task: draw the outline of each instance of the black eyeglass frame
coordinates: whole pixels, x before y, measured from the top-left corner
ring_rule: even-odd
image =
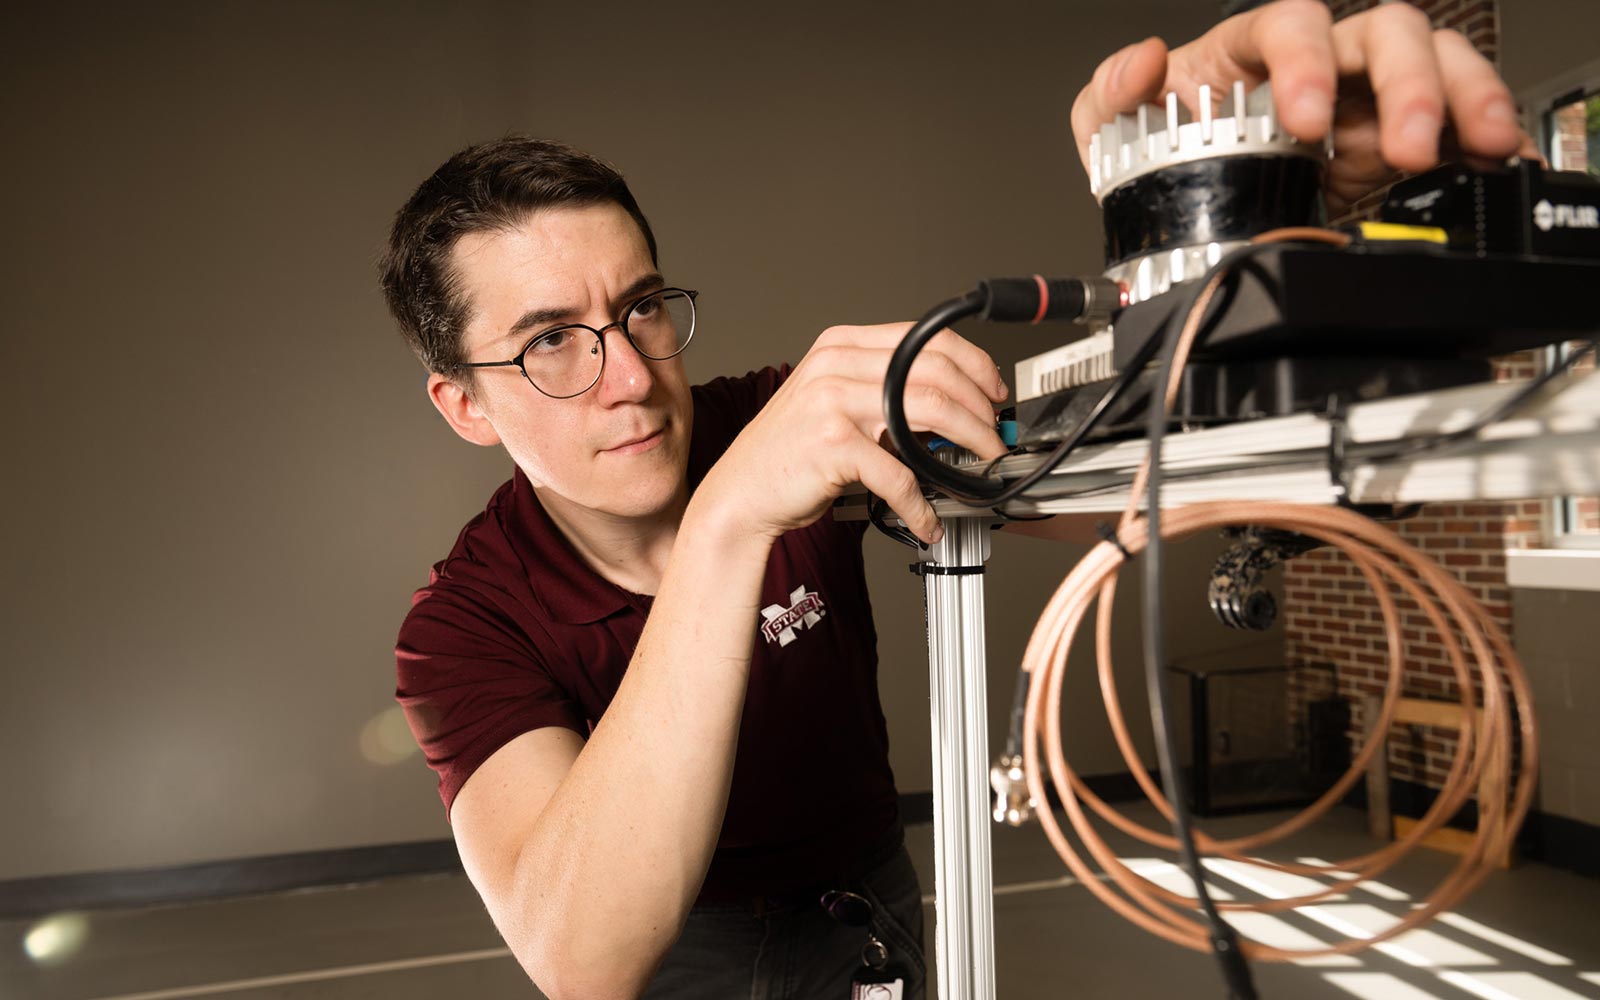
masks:
[[[603,372],[606,359],[606,332],[613,328],[619,329],[636,352],[648,360],[659,361],[669,360],[682,352],[692,340],[697,324],[697,303],[699,291],[674,287],[665,287],[648,293],[631,302],[623,311],[623,318],[596,329],[585,324],[571,323],[545,329],[533,335],[515,357],[505,361],[487,362],[464,362],[454,366],[459,369],[469,369],[513,366],[519,369],[527,382],[542,394],[554,399],[570,399],[582,394],[597,384]],[[565,395],[556,395],[538,386],[526,369],[524,360],[528,351],[539,341],[556,333],[578,330],[587,331],[594,335],[600,346],[601,362],[592,381],[581,389]],[[691,310],[689,334],[677,349],[665,356],[654,356],[645,352],[632,337],[626,326],[626,320],[644,301],[663,296],[675,292],[688,298]]]

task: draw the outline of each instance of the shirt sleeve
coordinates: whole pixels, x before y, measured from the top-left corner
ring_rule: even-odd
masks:
[[[697,409],[708,407],[716,411],[715,423],[729,430],[733,436],[753,419],[787,379],[793,369],[789,364],[783,364],[775,368],[768,367],[736,377],[719,377],[694,388]]]
[[[420,590],[402,627],[396,648],[397,698],[428,764],[438,774],[439,792],[448,816],[455,797],[472,773],[500,748],[525,732],[551,726],[567,727],[587,739],[588,728],[581,710],[551,675],[540,653],[506,619],[494,602],[467,589],[431,587]]]

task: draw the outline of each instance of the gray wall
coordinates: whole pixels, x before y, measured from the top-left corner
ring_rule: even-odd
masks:
[[[686,362],[697,379],[797,357],[826,324],[899,320],[988,273],[1091,270],[1098,261],[1098,218],[1069,142],[1069,103],[1100,57],[1153,29],[1193,35],[1212,9],[1178,0],[1132,0],[1104,13],[1073,4],[985,11],[955,3],[898,12],[844,3],[772,8],[728,5],[336,4],[102,4],[13,14],[0,62],[7,154],[0,162],[9,238],[0,246],[7,482],[0,508],[7,568],[0,583],[0,754],[16,777],[0,830],[0,879],[446,837],[432,776],[415,756],[383,764],[394,633],[412,591],[509,469],[506,457],[457,441],[424,400],[421,373],[384,314],[371,266],[392,213],[427,172],[457,147],[515,129],[563,137],[624,167],[661,238],[666,273],[704,290],[705,331]],[[895,766],[906,791],[931,786],[920,591],[891,542],[870,541]],[[991,591],[996,725],[1026,631],[1077,550],[1002,540]],[[1072,708],[1084,771],[1118,770],[1096,709]],[[1052,342],[1006,330],[994,352],[1005,365]]]
[[[1499,0],[1497,7],[1501,31],[1500,64],[1503,78],[1517,93],[1539,86],[1564,73],[1600,58],[1600,5],[1589,0]]]
[[[458,442],[424,401],[421,375],[384,316],[370,267],[393,209],[452,149],[514,128],[564,137],[624,167],[661,236],[667,273],[705,289],[706,337],[686,359],[697,378],[797,357],[826,324],[902,319],[980,274],[1094,269],[1099,225],[1070,145],[1066,116],[1076,90],[1104,54],[1153,30],[1180,39],[1201,31],[1215,6],[1174,0],[1131,0],[1114,5],[919,5],[916,15],[844,3],[769,9],[705,4],[545,10],[530,4],[103,4],[12,14],[0,45],[0,107],[7,137],[0,178],[10,238],[0,248],[5,490],[0,500],[6,571],[0,575],[0,753],[16,777],[0,827],[0,879],[432,838],[447,835],[429,773],[414,756],[385,764],[393,634],[411,591],[509,469],[503,456]],[[896,547],[874,538],[869,549],[896,769],[906,791],[930,786],[920,593]],[[1035,617],[1078,550],[1000,537],[990,579],[991,728],[998,740],[1014,665]],[[1509,0],[1501,5],[1505,73],[1518,90],[1592,57],[1600,7],[1549,0]],[[1210,553],[1189,547],[1173,574],[1176,655],[1209,656],[1239,640],[1206,620],[1194,582]],[[1076,659],[1067,708],[1074,760],[1088,773],[1119,770],[1085,664]],[[982,338],[1004,364],[1041,348],[1037,336],[1006,330]],[[1564,650],[1586,616],[1545,614],[1539,633]],[[1136,602],[1124,599],[1118,646],[1135,669]],[[1128,677],[1128,715],[1142,718],[1137,678]],[[1273,660],[1272,639],[1241,656]]]
[[[1513,591],[1514,638],[1532,689],[1540,735],[1540,781],[1536,808],[1552,814],[1600,826],[1600,733],[1594,722],[1595,707],[1600,704],[1600,659],[1593,650],[1594,623],[1600,619],[1600,593],[1528,588]]]

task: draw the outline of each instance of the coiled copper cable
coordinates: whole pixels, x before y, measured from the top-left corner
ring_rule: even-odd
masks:
[[[1313,949],[1284,949],[1244,938],[1245,957],[1276,962],[1353,952],[1402,934],[1457,903],[1481,883],[1515,834],[1532,801],[1538,758],[1532,699],[1522,668],[1503,631],[1455,578],[1390,530],[1345,508],[1253,501],[1202,503],[1163,511],[1162,540],[1177,540],[1204,530],[1251,524],[1296,532],[1322,541],[1350,558],[1379,602],[1389,659],[1383,699],[1371,738],[1357,753],[1349,769],[1309,807],[1289,819],[1250,836],[1219,840],[1196,832],[1196,847],[1204,854],[1240,861],[1281,872],[1330,879],[1321,890],[1287,898],[1217,904],[1220,910],[1278,911],[1313,903],[1383,873],[1456,813],[1489,768],[1510,770],[1515,717],[1519,766],[1511,802],[1479,801],[1477,831],[1461,860],[1421,904],[1382,932]],[[1049,839],[1074,875],[1112,909],[1149,932],[1200,952],[1212,949],[1207,921],[1195,915],[1196,897],[1170,891],[1131,870],[1111,851],[1088,813],[1150,846],[1175,851],[1177,838],[1130,820],[1090,791],[1064,758],[1061,728],[1061,694],[1069,648],[1080,624],[1098,599],[1096,652],[1099,683],[1115,740],[1140,788],[1166,819],[1173,819],[1167,800],[1139,760],[1117,698],[1109,637],[1117,575],[1125,561],[1148,546],[1148,524],[1137,510],[1148,474],[1148,461],[1136,474],[1116,540],[1099,543],[1074,567],[1050,601],[1024,652],[1023,669],[1031,675],[1024,724],[1024,767],[1029,793],[1037,803],[1047,802],[1041,756],[1074,831],[1111,884],[1102,881],[1070,842],[1050,809],[1037,813]],[[1404,682],[1405,645],[1392,586],[1414,601],[1445,648],[1464,715],[1477,724],[1461,726],[1457,752],[1439,795],[1416,826],[1397,841],[1372,852],[1322,865],[1268,861],[1251,854],[1301,831],[1326,813],[1360,779],[1391,723]],[[1166,412],[1172,410],[1184,363],[1208,304],[1226,276],[1218,272],[1197,297],[1180,333],[1165,397]],[[1345,235],[1321,229],[1291,229],[1262,234],[1255,242],[1296,241],[1348,243]],[[1482,690],[1481,712],[1474,690]]]

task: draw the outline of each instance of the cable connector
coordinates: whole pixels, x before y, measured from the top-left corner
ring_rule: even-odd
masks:
[[[1022,756],[1018,754],[1004,755],[998,756],[990,772],[990,782],[995,794],[995,802],[992,815],[995,822],[1002,822],[1015,827],[1023,825],[1032,819],[1036,803],[1028,791]]]
[[[1036,274],[1030,278],[996,278],[980,281],[978,291],[985,301],[977,315],[979,319],[1002,322],[1025,322],[1035,324],[1049,320],[1066,320],[1103,326],[1121,305],[1122,287],[1115,282],[1102,277],[1050,279]]]

